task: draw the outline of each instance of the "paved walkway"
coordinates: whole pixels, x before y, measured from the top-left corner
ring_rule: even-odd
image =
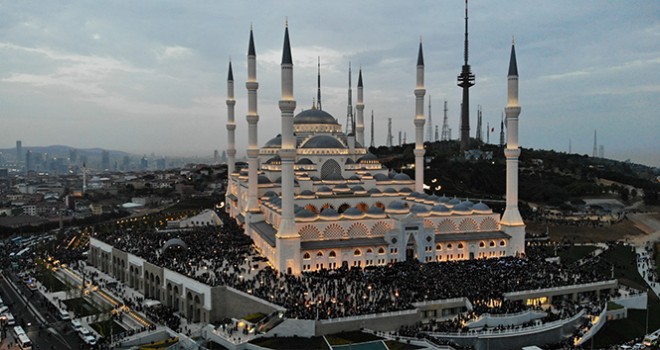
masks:
[[[660,241],[660,221],[655,218],[652,214],[629,214],[628,218],[647,234],[628,238],[628,241],[634,245],[637,255],[637,268],[639,273],[655,293],[660,298],[660,283],[657,275],[657,271],[652,254],[654,247],[654,243]]]

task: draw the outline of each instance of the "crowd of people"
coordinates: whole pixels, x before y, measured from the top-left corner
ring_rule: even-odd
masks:
[[[542,259],[525,259],[510,257],[449,262],[420,263],[416,261],[406,261],[384,266],[374,266],[363,269],[342,267],[334,270],[323,270],[305,273],[298,276],[286,275],[265,267],[253,271],[250,266],[261,259],[252,247],[252,242],[239,226],[223,212],[218,212],[225,225],[218,227],[199,227],[184,231],[149,231],[141,232],[122,230],[94,234],[97,238],[129,253],[137,255],[157,265],[173,270],[210,285],[227,285],[285,307],[287,317],[305,319],[325,319],[401,310],[412,309],[415,302],[463,297],[475,302],[478,306],[493,300],[504,301],[502,293],[601,281],[607,278],[593,270],[547,262]],[[176,238],[184,242],[185,246],[179,244],[164,250],[165,243]],[[521,311],[508,304],[501,312]]]

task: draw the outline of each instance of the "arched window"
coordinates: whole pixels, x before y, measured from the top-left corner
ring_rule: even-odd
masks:
[[[495,241],[490,241],[489,246],[491,247],[495,247],[496,245]]]
[[[506,246],[506,241],[505,240],[501,240],[499,244],[501,246]]]
[[[354,252],[355,257],[356,256],[360,256],[361,255],[361,251],[358,249],[357,248]]]
[[[366,252],[368,254],[372,254],[373,252],[374,251],[370,248],[368,248]]]
[[[306,252],[307,253],[304,253],[303,259],[308,260],[311,258],[310,254]]]
[[[463,249],[464,247],[463,243],[459,243],[458,245],[458,249]]]
[[[485,243],[486,242],[482,241],[479,243],[479,247],[481,248],[485,247]]]
[[[335,258],[336,256],[336,254],[334,250],[332,251],[330,251],[329,256],[331,258]]]
[[[454,246],[450,243],[447,244],[447,249],[452,249],[453,247]]]
[[[318,251],[320,252],[317,252],[316,256],[319,257],[323,257],[324,255],[322,251]]]
[[[381,248],[378,249],[378,254],[385,254],[385,249],[381,247]]]
[[[440,251],[441,249],[442,251],[442,244],[437,244],[436,246],[436,250]]]
[[[341,174],[341,167],[335,160],[331,159],[329,159],[322,165],[321,172],[321,179],[325,179],[329,176],[334,173],[342,175]]]

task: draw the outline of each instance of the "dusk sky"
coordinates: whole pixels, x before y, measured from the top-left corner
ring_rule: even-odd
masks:
[[[345,123],[349,61],[353,66],[354,94],[358,67],[363,69],[365,109],[365,140],[370,140],[369,115],[373,109],[376,120],[376,145],[386,144],[387,118],[392,117],[394,138],[399,130],[407,132],[408,142],[413,142],[415,69],[418,41],[423,40],[426,69],[426,106],[431,95],[434,124],[442,125],[444,99],[448,102],[452,138],[458,137],[461,91],[455,82],[463,61],[464,1],[445,1],[0,1],[0,148],[10,148],[20,139],[25,147],[60,144],[81,148],[98,147],[135,153],[180,156],[211,156],[214,149],[226,150],[226,81],[228,60],[232,59],[236,84],[236,106],[238,157],[244,156],[247,138],[245,78],[249,30],[252,23],[257,55],[259,131],[260,146],[279,133],[280,63],[285,21],[288,17],[294,67],[294,91],[298,106],[296,113],[311,107],[316,91],[316,61],[321,56],[323,109]],[[506,102],[506,79],[511,41],[515,37],[520,86],[520,145],[566,152],[571,139],[573,153],[592,154],[594,128],[598,130],[598,143],[605,145],[605,157],[660,167],[660,1],[482,1],[470,1],[470,63],[477,82],[471,90],[471,136],[475,135],[477,105],[482,105],[484,130],[488,122],[495,130],[490,143],[498,143],[500,117]]]

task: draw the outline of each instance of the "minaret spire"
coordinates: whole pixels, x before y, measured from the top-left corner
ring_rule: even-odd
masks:
[[[471,73],[471,68],[468,62],[468,1],[466,0],[465,3],[465,23],[464,56],[464,62],[461,73],[458,77],[458,85],[463,89],[461,111],[461,139],[460,147],[461,151],[469,150],[469,132],[470,128],[469,121],[469,88],[475,84],[475,76]]]
[[[293,129],[293,115],[296,105],[293,90],[293,65],[290,44],[288,26],[288,22],[285,31],[281,67],[281,98],[279,102],[279,106],[281,113],[281,147],[279,153],[281,160],[281,199],[281,216],[276,235],[276,263],[278,271],[296,274],[300,274],[300,236],[296,228],[294,213],[294,165],[296,154],[296,144]]]
[[[504,125],[504,113],[502,113],[501,122],[500,140],[500,145],[502,148],[505,144],[505,140]]]
[[[317,105],[319,110],[322,110],[321,97],[321,85],[320,66],[320,56],[318,56],[317,73]]]
[[[422,43],[420,39],[418,54],[416,72],[416,87],[414,91],[416,105],[416,113],[414,121],[415,129],[415,147],[414,151],[415,159],[415,191],[423,194],[424,174],[424,156],[425,152],[424,145],[424,126],[425,122],[424,113],[424,98],[426,91],[424,84],[424,65]]]
[[[500,222],[501,228],[504,232],[511,236],[508,246],[509,255],[517,255],[524,254],[525,248],[525,225],[520,214],[518,207],[518,161],[521,151],[518,141],[518,123],[521,110],[518,99],[518,73],[514,45],[512,45],[509,67],[508,82],[508,98],[507,105],[505,109],[507,133],[507,143],[504,152],[506,159],[506,205],[505,210]]]
[[[431,105],[431,95],[429,95],[428,108],[428,117],[427,136],[427,141],[429,142],[433,142],[433,126],[432,122]]]
[[[348,79],[348,95],[347,118],[346,133],[347,135],[354,134],[355,130],[351,127],[353,127],[353,117],[352,94],[352,85],[351,78],[352,74],[351,69],[351,62],[349,62]]]
[[[594,137],[593,148],[592,157],[594,157],[594,158],[598,156],[597,137],[597,131],[598,130],[594,129]]]
[[[234,98],[234,82],[232,64],[230,60],[228,69],[227,88],[227,98],[226,102],[227,106],[227,123],[226,127],[228,132],[227,151],[228,161],[228,178],[234,172],[236,151],[235,146],[235,130],[236,126],[235,122],[234,107],[236,102]],[[226,194],[230,194],[229,190]]]
[[[247,151],[248,161],[248,194],[247,207],[242,209],[248,214],[259,213],[258,200],[258,175],[257,171],[259,150],[258,147],[258,140],[257,125],[259,120],[259,116],[257,112],[257,94],[258,86],[256,68],[256,53],[252,27],[250,30],[248,54],[248,65],[247,69],[248,73],[246,87],[248,94],[248,112],[246,116],[248,124],[248,147]],[[246,222],[250,224],[252,215],[246,215]]]
[[[363,112],[364,108],[363,93],[363,86],[362,71],[360,67],[359,72],[358,80],[357,89],[358,87],[357,96],[356,113],[357,119],[355,128],[356,140],[359,143],[360,147],[365,147],[364,136],[364,119]]]

